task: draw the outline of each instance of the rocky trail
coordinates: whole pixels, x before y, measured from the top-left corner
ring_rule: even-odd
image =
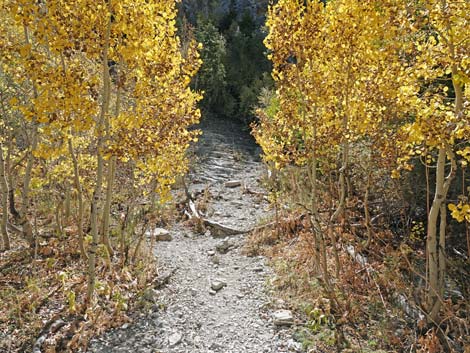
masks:
[[[172,240],[158,242],[154,251],[162,273],[168,273],[168,283],[153,292],[155,304],[148,309],[136,314],[133,322],[105,334],[92,342],[89,352],[204,353],[222,353],[301,352],[301,345],[293,340],[290,312],[279,310],[283,307],[269,295],[268,284],[272,273],[263,257],[248,257],[241,253],[246,234],[232,235],[224,238],[208,228],[204,234],[195,233],[188,227],[177,224],[169,230]],[[260,151],[249,135],[232,122],[213,121],[202,126],[204,133],[196,149],[197,161],[188,183],[189,192],[203,195],[208,199],[204,216],[227,227],[247,231],[269,216],[268,204],[263,197],[259,180],[264,172],[263,165],[259,159]]]

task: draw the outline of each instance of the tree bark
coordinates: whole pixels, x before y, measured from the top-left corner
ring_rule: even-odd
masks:
[[[111,156],[108,167],[107,184],[106,197],[102,217],[103,221],[102,226],[102,241],[104,245],[105,245],[110,256],[113,256],[114,251],[110,242],[109,237],[109,233],[110,215],[113,192],[113,188],[115,179],[116,162],[116,156]],[[118,71],[117,83],[118,83],[115,106],[114,115],[118,116],[120,112],[121,96],[121,85]],[[107,118],[105,122],[106,128],[106,136],[108,140],[111,137],[110,124],[109,118]],[[120,70],[122,66],[122,59],[120,65],[117,70]]]
[[[102,225],[102,243],[105,245],[110,256],[113,256],[114,251],[110,242],[109,238],[109,234],[110,214],[112,197],[113,187],[115,176],[116,161],[116,157],[112,156],[109,162],[108,168],[107,183],[106,197],[102,216],[103,220]]]
[[[5,173],[7,177],[7,183],[9,187],[8,199],[9,207],[9,211],[12,217],[16,220],[20,219],[20,215],[15,206],[15,185],[13,176],[13,172],[16,166],[20,164],[22,160],[26,157],[26,155],[22,158],[12,167],[11,162],[11,155],[12,151],[13,139],[10,137],[8,141],[7,153],[5,163]]]
[[[84,214],[83,197],[83,192],[80,180],[79,171],[79,166],[77,158],[73,147],[73,143],[71,138],[68,139],[68,145],[69,153],[71,157],[74,170],[74,182],[77,193],[78,209],[78,216],[77,233],[81,255],[83,259],[87,260],[88,256],[86,252],[84,244],[83,225]]]
[[[441,295],[444,289],[445,271],[445,238],[446,234],[445,230],[446,224],[446,202],[445,202],[450,185],[455,173],[456,165],[454,153],[448,148],[441,146],[438,151],[438,158],[436,168],[436,187],[434,197],[428,217],[427,234],[428,278],[427,298],[428,320],[434,323],[438,321],[440,309],[442,305],[442,299]],[[445,164],[447,156],[451,162],[451,169],[447,177],[445,177]],[[441,221],[438,234],[438,217],[441,212]]]
[[[8,230],[7,226],[8,222],[8,201],[9,193],[7,180],[5,172],[5,162],[3,152],[3,144],[4,143],[0,142],[0,187],[1,197],[2,213],[2,217],[0,223],[0,227],[2,235],[3,247],[4,250],[10,250],[10,239]]]

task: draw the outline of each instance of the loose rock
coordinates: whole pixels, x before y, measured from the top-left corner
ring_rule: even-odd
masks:
[[[153,230],[153,236],[154,236],[156,241],[171,241],[172,239],[172,237],[169,231],[163,228],[157,228]]]
[[[178,332],[176,332],[169,336],[168,341],[170,347],[173,347],[179,344],[182,340],[182,335]]]
[[[233,188],[241,186],[242,184],[240,180],[233,180],[225,182],[225,187],[229,188]]]
[[[211,289],[215,291],[218,291],[227,285],[228,284],[224,281],[220,279],[216,279],[211,282]]]
[[[289,326],[293,324],[294,320],[292,312],[289,310],[279,310],[273,313],[273,321],[274,325],[279,326]]]

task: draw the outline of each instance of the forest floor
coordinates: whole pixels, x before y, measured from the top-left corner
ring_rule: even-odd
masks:
[[[92,341],[88,352],[149,352],[154,353],[191,352],[262,353],[302,352],[301,344],[293,340],[294,328],[290,325],[278,325],[275,314],[287,309],[284,301],[274,299],[270,292],[270,282],[274,274],[262,256],[249,257],[244,254],[245,234],[220,237],[208,228],[197,230],[185,224],[177,223],[168,230],[172,239],[164,242],[158,242],[154,251],[159,265],[159,271],[168,282],[164,286],[149,293],[149,306],[134,314],[133,322],[111,331]],[[271,212],[261,184],[265,169],[259,158],[260,151],[247,132],[233,122],[213,121],[202,124],[203,133],[195,150],[196,160],[187,182],[190,194],[197,195],[198,210],[203,210],[206,218],[235,229],[248,230],[269,219]],[[225,184],[230,181],[238,181],[242,184],[237,186]]]

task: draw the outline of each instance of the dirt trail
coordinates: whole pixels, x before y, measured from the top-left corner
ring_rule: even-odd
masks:
[[[174,270],[168,284],[156,293],[156,304],[145,313],[140,313],[133,323],[112,331],[93,342],[89,352],[102,352],[223,353],[300,352],[300,345],[293,340],[291,328],[274,326],[272,315],[275,306],[267,293],[266,286],[272,273],[262,257],[246,257],[241,252],[245,235],[238,235],[225,238],[215,237],[208,231],[203,235],[194,233],[186,227],[177,224],[170,232],[173,241],[157,243],[155,253],[163,272]],[[206,190],[210,194],[207,217],[228,226],[239,229],[250,229],[269,214],[267,202],[258,195],[244,193],[242,187],[227,188],[224,184],[230,180],[241,180],[250,190],[261,192],[259,180],[264,171],[258,156],[260,151],[248,134],[241,131],[241,126],[232,123],[219,121],[203,125],[204,134],[201,138],[196,151],[199,160],[190,178],[189,188],[191,192]]]

